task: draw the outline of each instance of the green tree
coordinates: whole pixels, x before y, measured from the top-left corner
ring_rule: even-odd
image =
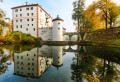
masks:
[[[82,0],[77,0],[73,2],[73,8],[74,6],[72,17],[72,19],[76,21],[77,25],[76,29],[77,27],[77,32],[80,32],[80,30],[83,25],[84,18],[85,16],[83,12],[85,7],[84,4],[85,6],[84,2],[86,1]]]

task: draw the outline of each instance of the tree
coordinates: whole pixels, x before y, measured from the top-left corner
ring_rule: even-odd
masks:
[[[89,5],[87,9],[84,11],[86,18],[86,19],[88,22],[86,25],[87,28],[91,28],[91,30],[95,30],[104,28],[104,25],[103,22],[104,24],[103,20],[99,20],[101,19],[99,15],[98,16],[98,12],[96,12],[96,9],[94,4],[96,3],[94,1],[93,4]]]
[[[115,22],[117,19],[119,15],[120,11],[119,6],[116,5],[118,4],[111,2],[109,2],[108,7],[108,16],[110,27],[110,29],[113,25],[111,24],[115,23]]]
[[[77,32],[81,32],[80,31],[81,28],[79,27],[83,26],[83,21],[85,20],[83,20],[85,16],[83,12],[84,8],[85,8],[84,3],[86,1],[82,0],[77,0],[73,2],[73,8],[74,6],[72,17],[72,19],[76,21],[77,23]]]
[[[6,17],[6,13],[1,9],[0,10],[0,35],[1,35],[4,27],[9,27],[9,30],[12,26],[12,21],[11,23],[9,18],[8,18],[4,18]],[[5,20],[8,20],[9,19],[9,20],[8,24]]]

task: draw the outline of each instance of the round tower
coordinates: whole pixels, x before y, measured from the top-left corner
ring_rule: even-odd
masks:
[[[54,20],[53,18],[53,23],[52,36],[52,41],[63,41],[63,22],[64,20],[59,17],[59,15],[57,15],[57,16]]]
[[[61,67],[63,64],[62,58],[63,59],[62,57],[63,55],[62,56],[63,52],[62,46],[52,46],[52,52],[53,64],[52,65],[56,67]]]

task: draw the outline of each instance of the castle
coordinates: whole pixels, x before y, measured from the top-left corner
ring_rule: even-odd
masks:
[[[37,38],[39,38],[39,37],[44,41],[64,41],[63,36],[63,31],[64,33],[66,29],[64,28],[63,27],[63,21],[65,21],[58,16],[54,19],[49,15],[51,14],[49,14],[38,4],[30,4],[26,2],[26,5],[23,4],[22,6],[13,7],[12,9],[13,29],[14,33],[16,31],[24,32],[23,33],[29,34]]]

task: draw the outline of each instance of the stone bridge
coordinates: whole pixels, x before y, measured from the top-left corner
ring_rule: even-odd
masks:
[[[75,32],[66,32],[64,33],[63,34],[63,35],[67,35],[69,37],[69,41],[71,41],[71,37],[74,35],[77,35],[80,39],[81,41],[82,39],[82,38],[80,34],[81,33]],[[85,33],[83,37],[83,40],[85,40],[87,35],[87,33]]]
[[[70,45],[67,49],[63,49],[63,52],[71,52],[78,53],[82,50],[85,52],[87,52],[85,46],[77,46],[77,49],[72,49],[72,47]]]

